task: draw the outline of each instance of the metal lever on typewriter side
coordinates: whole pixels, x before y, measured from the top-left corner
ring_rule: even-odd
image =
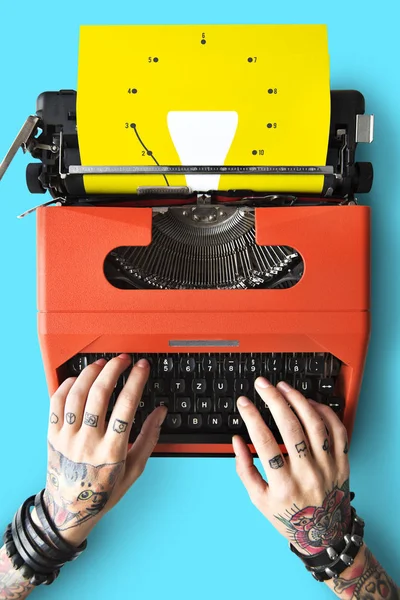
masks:
[[[0,180],[1,180],[8,168],[20,147],[22,147],[24,154],[28,151],[32,152],[32,144],[34,145],[35,134],[36,134],[39,126],[40,118],[31,114],[26,120],[11,146],[2,162],[0,164]],[[47,148],[52,151],[51,147]]]

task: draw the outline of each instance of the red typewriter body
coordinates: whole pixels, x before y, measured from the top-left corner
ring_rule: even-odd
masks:
[[[367,207],[342,205],[255,208],[256,242],[260,245],[289,245],[300,253],[304,262],[304,273],[300,281],[290,289],[220,290],[128,290],[115,288],[106,279],[103,269],[105,257],[114,248],[127,245],[147,246],[152,239],[152,208],[81,206],[42,207],[37,211],[39,336],[49,390],[52,395],[61,382],[60,367],[78,353],[163,353],[186,352],[188,347],[170,344],[177,341],[216,340],[216,346],[191,345],[190,352],[330,352],[343,363],[336,382],[337,390],[345,399],[343,419],[350,437],[353,428],[369,336],[370,269],[369,254],[370,212]],[[159,443],[154,454],[169,455],[225,455],[233,453],[231,444]],[[220,346],[221,340],[237,341],[236,348]]]

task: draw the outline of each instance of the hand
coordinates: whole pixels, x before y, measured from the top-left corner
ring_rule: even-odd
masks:
[[[237,471],[253,503],[286,538],[304,554],[315,554],[334,544],[348,532],[351,520],[350,505],[348,447],[346,429],[339,419],[329,407],[304,398],[301,394],[284,382],[280,382],[275,389],[265,378],[257,378],[256,390],[267,405],[280,432],[288,453],[286,459],[282,454],[272,432],[265,424],[257,408],[246,397],[240,397],[236,402],[267,476],[268,484],[263,478],[253,463],[252,455],[242,438],[235,436],[233,442],[236,457]]]
[[[62,537],[74,545],[79,545],[102,516],[114,506],[141,474],[158,440],[160,428],[167,412],[165,407],[159,407],[151,413],[145,422],[139,435],[128,452],[129,433],[150,370],[148,362],[143,359],[136,363],[119,395],[107,425],[106,416],[109,399],[120,376],[131,363],[130,355],[122,354],[108,362],[102,359],[86,367],[78,377],[66,379],[52,397],[50,404],[50,420],[48,434],[48,467],[45,499],[51,517]]]

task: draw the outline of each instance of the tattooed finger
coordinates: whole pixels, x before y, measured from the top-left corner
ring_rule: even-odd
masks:
[[[90,388],[104,367],[108,362],[104,359],[101,359],[91,364],[84,369],[76,380],[69,392],[65,404],[64,415],[64,426],[69,433],[74,433],[81,427],[84,413],[85,406]]]
[[[51,398],[50,403],[50,413],[49,422],[52,430],[59,429],[63,424],[63,420],[64,408],[66,401],[67,395],[77,379],[72,377],[65,380],[56,391]]]
[[[330,439],[329,431],[322,416],[314,410],[313,405],[299,392],[283,381],[277,384],[277,388],[282,394],[286,400],[294,410],[300,422],[307,437],[309,447],[314,457],[323,462],[330,461]]]
[[[314,409],[323,419],[330,432],[330,451],[334,460],[339,467],[345,473],[349,470],[348,461],[348,442],[347,433],[345,427],[334,412],[329,407],[310,400],[310,402]]]

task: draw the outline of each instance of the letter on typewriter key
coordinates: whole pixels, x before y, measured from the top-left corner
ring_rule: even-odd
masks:
[[[219,429],[222,425],[222,415],[220,414],[210,414],[208,417],[208,426],[212,429]]]
[[[169,406],[169,398],[167,397],[155,396],[154,399],[154,406],[155,408],[159,406]]]
[[[190,398],[186,397],[181,397],[183,398],[178,398],[176,401],[176,410],[180,412],[189,412],[191,408],[191,402]]]
[[[180,427],[182,423],[182,418],[180,414],[168,414],[165,421],[166,427],[172,429],[176,429]]]
[[[314,374],[318,374],[323,375],[324,373],[325,364],[324,357],[322,356],[314,356],[316,357],[309,358],[307,368],[308,372]]]
[[[276,373],[281,371],[282,367],[282,358],[280,357],[271,357],[267,359],[267,371]]]
[[[236,373],[238,369],[238,365],[239,363],[237,359],[238,358],[225,358],[224,361],[224,368],[225,372],[232,373]]]
[[[245,394],[247,393],[249,388],[249,384],[248,380],[244,379],[235,379],[234,384],[234,391],[240,394]]]
[[[305,378],[303,379],[297,379],[296,382],[295,386],[298,391],[299,391],[304,395],[305,395],[309,394],[312,390],[312,383],[310,379],[309,378]]]
[[[234,399],[230,398],[223,397],[218,399],[217,407],[221,412],[226,413],[232,412],[233,408],[233,400]]]
[[[217,362],[215,357],[212,357],[207,356],[203,357],[202,362],[203,370],[207,373],[215,372],[217,368]]]
[[[203,394],[206,390],[206,380],[204,379],[194,379],[192,382],[192,391],[196,394]]]
[[[297,358],[291,356],[288,360],[288,368],[287,366],[288,373],[295,374],[304,371],[305,365],[305,359],[301,357]]]
[[[171,392],[174,393],[184,393],[185,389],[185,380],[183,379],[172,379],[171,382]]]
[[[226,392],[228,388],[228,383],[226,379],[215,379],[214,382],[214,390],[217,394],[221,394]]]
[[[154,379],[149,383],[149,387],[150,391],[152,391],[157,394],[161,394],[164,393],[164,380],[162,379]]]
[[[212,407],[212,403],[211,398],[198,398],[197,401],[197,409],[199,413],[208,413],[211,411]]]
[[[197,429],[201,427],[202,425],[202,415],[200,414],[192,414],[188,416],[188,427],[192,429]]]
[[[228,425],[229,429],[239,429],[243,426],[243,421],[240,415],[229,415],[228,418]]]
[[[182,372],[187,373],[191,373],[195,370],[196,362],[195,364],[195,359],[191,357],[185,357],[187,358],[182,358],[180,362],[180,368]]]
[[[170,357],[167,357],[163,358],[159,358],[158,363],[159,368],[160,372],[167,373],[172,371],[173,369],[173,359]]]
[[[260,371],[261,363],[259,359],[255,357],[247,357],[245,363],[245,368],[246,372],[253,373],[259,373]]]

